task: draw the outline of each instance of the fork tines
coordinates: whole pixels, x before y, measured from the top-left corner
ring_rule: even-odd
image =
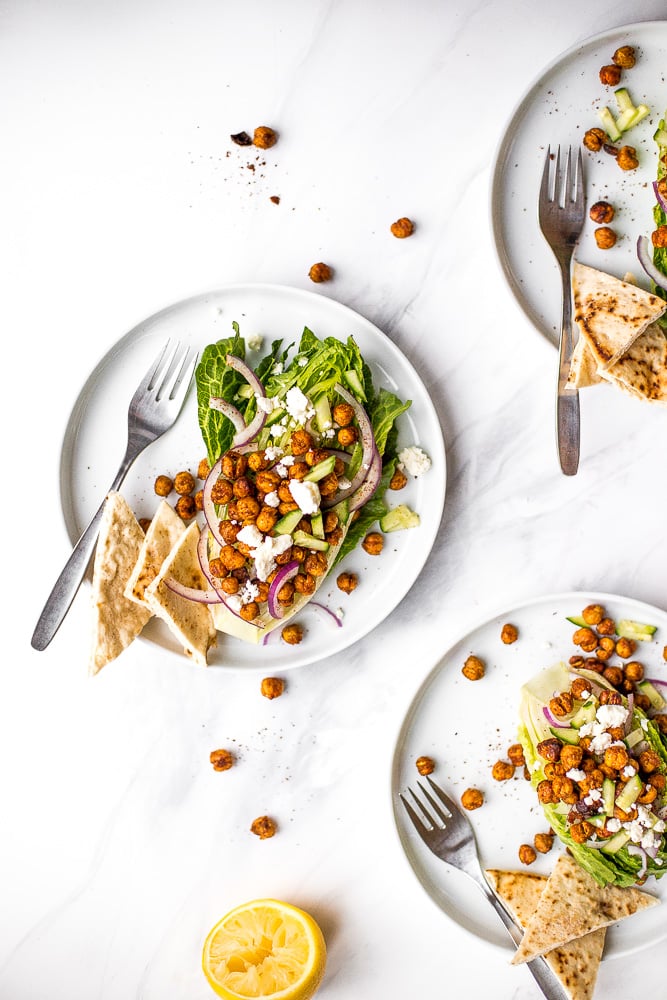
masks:
[[[539,196],[540,204],[552,203],[564,207],[568,201],[576,203],[583,197],[583,160],[580,148],[576,158],[574,170],[574,176],[572,176],[572,146],[568,147],[566,156],[564,173],[561,172],[561,149],[559,144],[554,158],[549,145],[546,154]],[[555,168],[551,171],[551,165],[555,158]]]
[[[167,340],[156,359],[149,369],[142,384],[146,391],[156,390],[156,399],[166,398],[174,399],[182,384],[188,385],[192,376],[197,360],[197,353],[192,351],[189,345],[181,345],[179,341],[169,353],[170,340]]]
[[[426,779],[434,794],[440,801],[438,802],[424,785],[418,780],[417,784],[421,793],[444,826],[454,817],[456,808],[444,792],[430,777],[426,775]],[[416,826],[424,827],[423,815],[434,829],[437,824],[433,817],[412,788],[408,788],[411,798],[419,809],[422,815],[418,815],[411,804],[401,792],[399,796],[412,820]]]

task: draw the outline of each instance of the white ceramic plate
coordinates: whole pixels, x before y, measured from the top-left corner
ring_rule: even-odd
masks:
[[[571,639],[574,628],[565,618],[579,613],[588,603],[603,603],[612,619],[628,618],[659,626],[653,642],[640,643],[635,658],[645,665],[647,676],[667,677],[667,667],[661,655],[667,638],[667,613],[644,603],[607,594],[569,593],[546,597],[500,613],[461,638],[444,656],[422,684],[406,716],[397,742],[392,769],[392,801],[398,833],[410,864],[427,893],[448,916],[479,939],[509,951],[514,947],[496,914],[468,878],[434,858],[414,831],[397,794],[420,779],[414,762],[421,755],[430,755],[437,764],[432,777],[458,801],[465,788],[478,787],[486,793],[484,806],[467,814],[474,828],[483,867],[549,873],[561,846],[557,839],[552,850],[525,869],[516,854],[521,843],[531,843],[535,834],[548,829],[535,793],[520,768],[508,782],[496,782],[490,773],[495,760],[507,758],[507,748],[517,741],[517,716],[520,686],[537,672],[578,652]],[[619,956],[654,945],[667,936],[667,910],[662,905],[623,921],[608,930],[605,956]],[[473,652],[488,664],[484,678],[473,683],[460,673],[465,660]],[[513,645],[504,645],[499,637],[503,623],[516,624],[520,636]],[[667,877],[647,883],[646,889],[667,901]]]
[[[323,658],[347,647],[379,625],[411,588],[431,550],[441,519],[445,494],[446,468],[444,444],[437,414],[422,382],[412,365],[383,333],[360,315],[323,295],[280,286],[240,284],[177,303],[151,317],[130,331],[108,352],[88,378],[73,409],[65,435],[61,461],[61,499],[68,535],[74,544],[108,488],[123,455],[126,441],[127,409],[133,390],[166,339],[189,341],[199,349],[233,333],[232,322],[239,322],[241,335],[263,334],[267,348],[274,339],[283,338],[284,346],[298,342],[305,325],[321,338],[354,336],[378,386],[385,386],[413,404],[399,419],[399,447],[418,443],[431,457],[432,468],[394,496],[420,513],[419,528],[387,535],[382,555],[372,558],[359,548],[339,565],[359,573],[360,586],[349,596],[336,589],[335,578],[321,587],[317,600],[335,610],[344,609],[342,628],[331,623],[330,617],[305,608],[299,617],[307,631],[300,646],[288,646],[276,636],[264,646],[256,646],[223,636],[209,658],[212,665],[284,669]],[[151,517],[158,502],[152,486],[158,473],[173,475],[186,468],[194,474],[205,451],[197,420],[194,387],[176,425],[143,453],[132,468],[121,490],[138,517]],[[159,646],[183,655],[162,622],[150,621],[141,636]]]
[[[578,43],[545,68],[520,101],[509,120],[496,154],[491,189],[491,216],[496,249],[503,272],[520,306],[536,328],[555,344],[561,311],[561,281],[555,260],[539,229],[537,214],[538,194],[547,147],[583,149],[588,207],[600,199],[614,204],[617,213],[611,225],[619,238],[612,250],[600,251],[593,238],[595,225],[588,219],[576,252],[578,260],[623,278],[629,270],[646,289],[650,285],[636,258],[636,237],[652,230],[653,191],[650,184],[655,178],[658,150],[651,136],[667,107],[663,70],[667,62],[667,20],[634,24],[615,28]],[[636,147],[641,165],[635,171],[623,172],[609,154],[588,152],[581,144],[586,129],[600,126],[597,110],[605,105],[616,111],[614,89],[599,82],[599,67],[610,63],[615,49],[627,43],[636,47],[637,65],[624,72],[619,86],[627,86],[634,103],[647,103],[652,115],[626,133],[623,142]]]

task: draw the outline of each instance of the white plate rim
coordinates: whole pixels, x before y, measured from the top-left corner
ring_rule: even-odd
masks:
[[[440,417],[419,373],[412,362],[387,334],[355,309],[327,295],[289,285],[260,282],[230,282],[180,299],[163,307],[136,323],[102,354],[84,381],[66,423],[61,446],[59,469],[60,507],[67,537],[74,545],[84,525],[78,525],[68,496],[72,495],[70,484],[72,453],[91,389],[115,355],[121,354],[143,333],[171,315],[189,307],[203,306],[221,297],[245,295],[272,296],[315,307],[354,325],[353,334],[361,330],[382,348],[392,360],[397,360],[409,374],[420,394],[419,403],[428,416],[430,437],[428,445],[432,466],[427,475],[430,481],[429,494],[437,498],[434,510],[430,512],[422,542],[423,559],[401,578],[401,586],[396,589],[396,600],[366,628],[351,635],[345,633],[345,626],[331,633],[337,640],[316,651],[309,651],[306,645],[289,648],[289,663],[283,658],[278,665],[282,671],[319,661],[349,648],[383,622],[405,597],[419,576],[437,538],[442,520],[447,491],[447,459]],[[210,664],[215,668],[224,670],[265,671],[272,666],[271,645],[262,648],[265,655],[257,662],[227,662]],[[137,640],[160,647],[151,634],[152,622]],[[165,654],[175,656],[191,668],[180,650],[164,648]],[[230,335],[231,330],[217,333],[218,337]],[[126,421],[126,411],[122,411],[121,421]],[[90,575],[83,584],[89,585]],[[419,530],[424,531],[424,520]],[[301,332],[296,329],[294,338]],[[238,649],[246,647],[244,642]]]
[[[478,631],[488,627],[498,620],[511,621],[523,611],[545,604],[562,605],[566,603],[577,609],[593,601],[601,603],[619,603],[629,608],[634,607],[642,614],[657,614],[664,620],[667,632],[667,611],[643,600],[590,588],[586,590],[560,591],[541,595],[510,605],[497,606],[491,613],[482,615],[462,632],[457,633],[415,688],[399,727],[391,759],[388,781],[394,832],[404,860],[422,890],[443,916],[482,946],[496,953],[509,954],[514,948],[509,938],[503,944],[477,933],[471,926],[455,918],[437,899],[424,872],[420,871],[412,857],[404,831],[408,828],[405,811],[398,794],[400,790],[399,778],[401,755],[406,735],[414,718],[418,714],[419,704],[456,646]],[[620,958],[640,952],[656,942],[603,955],[603,960]],[[667,918],[664,931],[659,940],[667,938]],[[427,846],[420,844],[420,850],[428,851]]]
[[[489,187],[488,213],[496,262],[516,303],[530,323],[552,346],[557,347],[558,343],[551,330],[545,328],[518,288],[508,263],[508,257],[501,231],[503,215],[499,195],[499,189],[507,152],[518,130],[516,125],[530,104],[531,95],[537,90],[548,76],[579,52],[599,45],[617,33],[631,33],[639,29],[648,30],[654,29],[665,31],[667,24],[667,18],[632,22],[615,26],[598,33],[587,36],[563,50],[545,65],[534,77],[517,101],[508,116],[492,158],[491,179]],[[537,219],[537,203],[534,214]]]

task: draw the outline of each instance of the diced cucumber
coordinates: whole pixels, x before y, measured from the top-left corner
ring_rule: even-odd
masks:
[[[267,415],[265,426],[270,426],[280,421],[285,415],[286,411],[281,408],[277,408]]]
[[[634,729],[624,738],[624,742],[627,748],[630,749],[645,739],[645,735],[643,731],[641,728]]]
[[[405,505],[401,504],[390,510],[380,519],[379,524],[382,531],[387,532],[392,532],[398,530],[414,528],[420,526],[420,518],[418,514]]]
[[[626,783],[616,798],[616,806],[625,812],[627,812],[642,792],[642,780],[638,774],[634,774]]]
[[[604,107],[598,110],[598,113],[601,123],[605,131],[612,142],[618,141],[621,137],[621,133],[618,128],[614,117],[608,107]]]
[[[553,735],[557,737],[560,741],[569,745],[578,745],[580,738],[579,733],[577,729],[567,728],[549,727]]]
[[[631,111],[634,112],[635,108],[629,93],[626,87],[620,87],[614,92],[619,112]]]
[[[623,847],[630,839],[630,833],[622,828],[606,842],[601,843],[601,850],[611,854],[615,853]]]
[[[610,816],[613,815],[615,802],[616,784],[612,779],[605,777],[603,782],[602,793],[603,808],[606,814]]]
[[[314,403],[315,414],[318,427],[321,433],[332,426],[332,418],[330,406],[328,398],[326,394],[322,394]]]
[[[326,540],[318,538],[313,535],[303,531],[299,530],[294,531],[293,540],[296,545],[313,550],[327,552],[330,546]]]
[[[650,641],[657,630],[657,626],[642,623],[627,619],[622,619],[617,622],[616,632],[621,637],[626,638],[630,638],[641,641]]]
[[[633,128],[643,120],[650,114],[650,108],[644,104],[639,104],[636,108],[629,122],[622,131],[626,131]]]
[[[604,813],[593,816],[587,817],[588,822],[595,827],[600,828],[604,826],[607,820],[608,816]]]
[[[350,515],[349,506],[349,502],[347,499],[343,499],[331,509],[338,515],[339,521],[342,526],[346,524]]]
[[[661,120],[658,127],[653,136],[654,141],[662,148],[667,147],[667,127],[664,120]]]
[[[567,620],[573,624],[578,627],[588,627],[584,619],[580,616],[568,616]]]
[[[316,538],[323,539],[325,536],[322,511],[319,511],[311,516],[311,529],[312,533]]]
[[[366,397],[365,390],[355,370],[351,370],[344,372],[344,378],[350,388],[355,395],[365,401]]]
[[[633,107],[629,108],[629,109],[622,111],[616,119],[616,128],[622,133],[632,127],[633,120],[637,114],[637,109]]]
[[[662,710],[667,703],[664,697],[650,681],[645,680],[638,683],[636,686],[639,692],[644,695],[650,700],[652,709]]]
[[[276,523],[273,530],[279,535],[292,533],[303,516],[301,509],[296,509],[298,510],[291,511],[281,517]]]
[[[309,482],[317,482],[331,473],[334,469],[336,458],[334,455],[330,455],[328,458],[316,464],[304,478],[304,481]]]
[[[577,711],[570,721],[570,725],[577,729],[586,724],[594,721],[596,717],[597,705],[597,701],[593,698],[589,698]]]

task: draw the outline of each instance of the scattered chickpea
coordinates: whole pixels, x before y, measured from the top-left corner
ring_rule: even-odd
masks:
[[[377,532],[371,532],[366,535],[361,544],[366,552],[371,555],[379,555],[382,551],[384,543],[384,539],[381,533]]]
[[[507,754],[510,760],[516,767],[525,765],[525,759],[522,744],[518,743],[510,746]]]
[[[583,145],[588,149],[594,152],[598,152],[607,141],[606,133],[600,128],[595,127],[586,131],[583,138]]]
[[[474,681],[481,679],[485,673],[485,664],[480,658],[474,655],[469,655],[465,661],[462,671],[463,675],[469,680]]]
[[[291,623],[284,627],[281,632],[281,637],[287,644],[294,645],[301,643],[304,635],[303,627],[297,623]]]
[[[340,445],[344,448],[355,443],[358,437],[357,429],[353,426],[346,426],[340,428],[337,433],[337,438]]]
[[[352,423],[354,416],[354,409],[349,403],[341,402],[334,405],[332,412],[333,420],[341,427],[345,427]]]
[[[197,477],[201,480],[205,480],[208,476],[211,470],[209,463],[207,458],[204,458],[199,461],[198,468]]]
[[[663,225],[658,226],[656,230],[651,233],[651,238],[653,246],[660,248],[667,247],[667,225],[661,224]]]
[[[535,849],[540,853],[547,854],[552,848],[554,840],[554,835],[550,833],[539,833],[535,835],[533,842]]]
[[[154,490],[157,496],[165,497],[169,495],[173,488],[173,482],[171,478],[165,475],[159,475],[156,479],[154,486]]]
[[[250,829],[252,833],[256,835],[261,839],[267,839],[273,837],[277,830],[277,825],[274,820],[265,815],[257,818],[252,822]]]
[[[492,770],[492,777],[498,781],[506,781],[513,777],[515,770],[515,765],[509,761],[499,760],[494,763]]]
[[[336,582],[339,589],[345,593],[350,593],[355,590],[358,584],[358,578],[356,574],[351,572],[342,572],[337,578]]]
[[[410,219],[406,217],[402,217],[393,223],[390,228],[391,233],[397,238],[406,238],[412,235],[414,231],[414,225]]]
[[[615,622],[606,616],[597,626],[598,634],[602,636],[612,636],[616,634],[616,629]]]
[[[664,646],[663,649],[663,659],[667,661],[667,646]]]
[[[620,148],[616,157],[618,165],[622,170],[627,171],[635,169],[639,166],[639,162],[635,148],[626,144]]]
[[[403,471],[397,468],[390,479],[389,486],[390,489],[396,491],[403,489],[407,484],[407,477]]]
[[[602,67],[599,71],[599,79],[602,84],[608,86],[617,86],[621,78],[621,67],[614,64],[610,64]]]
[[[597,224],[606,224],[612,221],[615,215],[615,211],[612,205],[605,201],[598,201],[592,205],[589,211],[589,216],[591,220]],[[588,622],[588,624],[595,624],[595,622]],[[593,607],[599,607],[599,604]]]
[[[469,788],[462,793],[461,802],[464,808],[470,811],[478,808],[482,806],[484,802],[484,796],[481,790],[474,788]]]
[[[425,776],[433,773],[435,766],[434,760],[430,757],[425,755],[417,758],[415,764],[419,774]]]
[[[636,644],[634,640],[627,638],[619,638],[616,644],[616,651],[617,655],[624,659],[626,659],[634,653],[636,649]]]
[[[223,749],[220,749],[210,752],[210,761],[215,771],[224,771],[228,770],[233,766],[234,758],[230,751]]]
[[[507,623],[503,625],[501,632],[501,639],[504,644],[513,644],[518,638],[518,629],[512,624]]]
[[[175,510],[182,520],[189,520],[194,517],[197,511],[196,502],[192,496],[187,495],[185,496],[179,496],[179,498],[175,505]]]
[[[625,69],[628,69],[634,67],[636,60],[635,50],[634,47],[627,45],[619,48],[615,51],[612,57],[612,61],[615,65]]]
[[[180,471],[174,478],[174,490],[180,495],[187,495],[191,493],[194,488],[195,484],[194,478],[189,471]]]
[[[278,137],[274,129],[267,126],[260,126],[255,128],[253,136],[253,145],[264,150],[270,148],[276,144]]]
[[[594,238],[599,249],[610,249],[617,243],[617,236],[613,229],[607,226],[602,226],[594,230]]]
[[[522,864],[529,865],[534,863],[537,857],[536,851],[533,846],[527,844],[523,844],[519,847],[518,854],[519,859]]]
[[[309,271],[309,277],[313,282],[317,283],[328,282],[333,276],[333,271],[331,267],[325,263],[319,262],[312,265]]]

